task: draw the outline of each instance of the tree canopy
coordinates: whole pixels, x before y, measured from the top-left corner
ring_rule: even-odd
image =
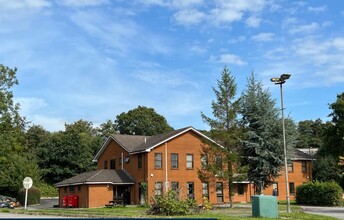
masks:
[[[19,112],[20,106],[14,103],[13,99],[12,86],[19,84],[16,76],[17,68],[12,69],[6,66],[0,64],[0,168],[1,166],[0,175],[0,195],[5,193],[8,195],[15,196],[20,188],[22,188],[22,181],[28,174],[36,183],[40,182],[40,173],[35,160],[31,156],[28,152],[26,147],[24,131],[25,132],[26,121],[24,117],[20,116]]]
[[[298,124],[298,130],[299,134],[297,146],[299,148],[321,148],[324,144],[324,138],[325,132],[329,124],[323,123],[321,119],[316,119],[318,120],[308,120],[300,121]]]
[[[103,139],[97,135],[96,129],[92,127],[92,123],[84,120],[79,120],[71,124],[65,124],[65,131],[61,131],[47,134],[44,139],[40,139],[40,143],[36,145],[36,156],[38,158],[38,163],[45,181],[52,184],[71,177],[77,174],[95,169],[95,164],[91,161],[101,145]],[[45,131],[41,131],[37,128],[29,128],[31,135],[29,142],[34,142],[41,133],[45,133]],[[36,131],[34,135],[32,129]]]
[[[161,134],[173,130],[173,128],[168,124],[166,119],[161,115],[156,113],[155,109],[142,106],[138,106],[137,108],[130,110],[126,113],[124,112],[116,116],[115,125],[116,123],[116,129],[120,134],[141,135],[146,135],[150,136],[152,135]]]

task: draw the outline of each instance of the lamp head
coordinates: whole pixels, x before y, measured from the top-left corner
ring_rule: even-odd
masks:
[[[280,79],[284,81],[290,78],[291,75],[289,74],[282,74],[280,78]]]
[[[280,82],[280,78],[271,78],[270,81],[276,83]]]

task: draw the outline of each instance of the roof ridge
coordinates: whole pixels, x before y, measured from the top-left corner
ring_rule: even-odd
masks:
[[[92,180],[92,179],[100,174],[103,170],[104,169],[99,169],[101,170],[94,170],[96,171],[95,174],[90,177],[85,180],[87,181],[88,180]]]

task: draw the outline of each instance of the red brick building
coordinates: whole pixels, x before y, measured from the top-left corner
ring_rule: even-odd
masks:
[[[161,195],[171,189],[178,189],[180,198],[194,198],[198,203],[202,203],[202,197],[206,196],[212,204],[221,204],[229,202],[229,193],[228,184],[215,178],[211,179],[207,182],[203,182],[199,179],[198,170],[202,168],[202,147],[206,141],[215,142],[192,127],[187,127],[182,129],[172,131],[165,134],[150,136],[122,135],[112,135],[105,142],[95,157],[93,161],[97,163],[97,170],[81,174],[56,184],[59,189],[60,206],[63,207],[65,196],[71,194],[78,195],[78,207],[101,207],[113,200],[130,204],[141,204],[144,200],[146,190],[148,199],[155,195]],[[310,181],[311,157],[298,151],[293,160],[293,165],[289,177],[291,191],[304,182]],[[254,193],[253,185],[247,181],[234,183],[234,202],[249,202],[251,197]],[[285,199],[283,173],[276,183],[279,193],[279,199]],[[266,190],[266,194],[272,195],[272,186]]]

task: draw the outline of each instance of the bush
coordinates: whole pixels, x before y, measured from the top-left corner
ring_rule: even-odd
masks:
[[[197,205],[195,200],[191,199],[184,200],[180,200],[176,191],[172,190],[169,190],[166,195],[153,197],[153,203],[148,211],[148,214],[153,215],[165,215],[169,216],[174,215],[186,215],[186,214],[199,211],[199,209]]]
[[[57,188],[56,188],[53,186],[46,183],[43,183],[39,185],[39,187],[41,194],[42,197],[56,197],[58,196],[58,192]]]
[[[320,205],[340,205],[341,203],[342,195],[342,191],[341,187],[335,182],[333,181],[331,182],[318,182],[312,183],[312,182],[301,185],[296,188],[296,202],[297,204]]]
[[[28,191],[27,205],[39,204],[40,202],[40,189],[34,186],[32,186]],[[25,198],[26,190],[27,189],[23,188],[19,190],[18,195],[18,199],[21,205],[24,206],[25,204]]]

